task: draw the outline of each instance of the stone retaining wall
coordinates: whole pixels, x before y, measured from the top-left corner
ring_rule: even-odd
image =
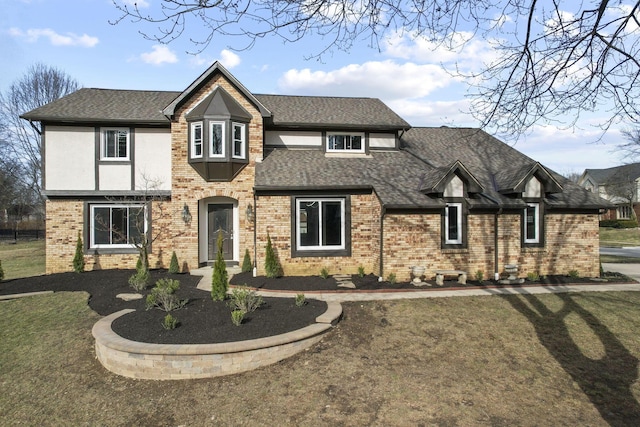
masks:
[[[114,313],[102,319],[95,324],[92,331],[95,341],[96,355],[105,368],[117,374],[130,378],[164,380],[206,378],[228,375],[251,370],[277,362],[308,348],[320,340],[323,335],[340,316],[342,312],[341,304],[329,301],[327,311],[316,319],[317,323],[295,331],[275,336],[252,340],[212,344],[189,344],[181,345],[140,343],[123,338],[112,331],[111,324],[115,319],[133,311],[129,309]]]

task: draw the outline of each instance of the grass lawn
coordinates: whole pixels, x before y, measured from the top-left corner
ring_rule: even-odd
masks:
[[[5,275],[5,279],[9,279],[41,275],[45,273],[45,240],[36,240],[34,241],[19,241],[15,244],[2,241],[0,243],[0,259]]]
[[[622,229],[617,229],[605,227],[599,228],[600,238],[600,246],[612,247],[635,246],[640,246],[640,228]]]
[[[91,328],[98,316],[87,307],[85,293],[64,293],[0,302],[0,387],[0,417],[3,425],[151,425],[156,426],[198,425],[300,425],[304,426],[369,425],[513,426],[520,425],[638,425],[640,418],[638,366],[640,355],[640,292],[591,293],[575,294],[466,297],[344,304],[344,319],[321,342],[309,350],[277,364],[251,372],[213,379],[184,381],[146,381],[123,378],[106,371],[95,358]]]

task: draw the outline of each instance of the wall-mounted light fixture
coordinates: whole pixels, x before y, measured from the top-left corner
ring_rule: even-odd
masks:
[[[253,206],[249,203],[247,207],[245,212],[247,221],[252,223],[254,220],[254,215]]]
[[[189,224],[191,222],[192,216],[189,209],[188,205],[185,202],[182,212],[182,218],[185,223],[185,224]]]

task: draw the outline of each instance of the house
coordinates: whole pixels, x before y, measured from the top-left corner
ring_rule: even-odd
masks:
[[[598,214],[607,203],[481,130],[466,128],[413,128],[379,99],[267,95],[253,94],[219,63],[215,63],[182,92],[83,89],[23,115],[23,119],[41,122],[43,142],[43,186],[46,192],[46,272],[70,271],[78,232],[83,236],[87,268],[133,268],[138,256],[131,243],[143,232],[156,236],[151,248],[150,266],[167,267],[173,250],[186,271],[214,261],[217,233],[224,233],[224,258],[230,263],[239,263],[248,249],[259,274],[264,274],[265,247],[269,236],[286,275],[315,275],[325,268],[331,273],[356,273],[359,267],[385,277],[393,272],[399,281],[410,279],[410,266],[421,265],[433,276],[433,269],[463,269],[473,276],[480,270],[486,279],[504,271],[505,264],[519,263],[521,273],[564,274],[574,269],[584,276],[598,276]],[[144,214],[144,230],[136,232],[135,219]]]
[[[601,219],[618,220],[627,220],[637,218],[640,213],[640,197],[639,193],[640,171],[640,163],[635,163],[604,169],[585,169],[578,182],[582,186],[589,191],[592,192],[609,201],[615,206],[604,215]]]

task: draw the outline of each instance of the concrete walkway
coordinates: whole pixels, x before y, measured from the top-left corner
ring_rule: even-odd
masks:
[[[258,291],[258,295],[271,297],[294,298],[297,294],[302,293],[308,298],[339,302],[350,301],[394,300],[403,299],[430,298],[440,298],[462,296],[486,296],[495,295],[585,292],[634,291],[640,291],[640,283],[623,283],[593,282],[593,284],[559,285],[549,286],[528,286],[485,288],[447,288],[441,289],[433,288],[422,290],[366,291],[352,290],[352,292],[343,290],[336,292],[323,292],[319,291],[303,292],[279,291]],[[620,272],[640,282],[640,264],[603,264],[604,271]],[[211,280],[212,270],[210,266],[191,271],[191,274],[203,276],[197,288],[209,291],[211,290]],[[229,277],[238,272],[238,267],[228,268]]]

